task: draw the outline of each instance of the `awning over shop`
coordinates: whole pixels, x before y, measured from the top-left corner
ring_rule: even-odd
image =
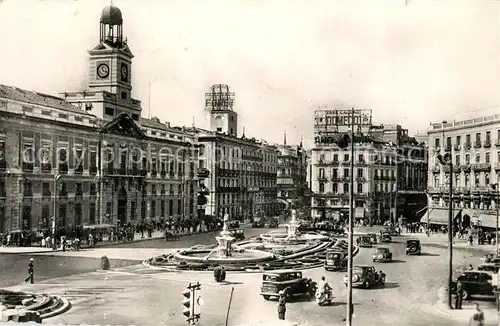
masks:
[[[440,209],[434,208],[428,209],[419,222],[424,223],[439,225],[447,225],[448,223],[448,209]],[[461,213],[461,209],[454,209],[453,214],[453,219],[454,219]]]
[[[478,224],[483,227],[490,228],[496,228],[496,224],[497,220],[496,218],[496,214],[480,214],[478,219],[479,223]]]

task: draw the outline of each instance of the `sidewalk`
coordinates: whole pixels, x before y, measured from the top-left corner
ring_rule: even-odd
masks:
[[[80,246],[84,250],[107,247],[119,244],[132,243],[147,241],[164,238],[164,232],[160,231],[153,231],[152,237],[148,237],[146,232],[143,239],[141,233],[136,233],[133,241],[125,241],[101,242],[90,248],[85,245]],[[21,254],[29,254],[48,253],[52,253],[62,251],[62,247],[59,247],[55,250],[38,246],[22,247],[11,246],[7,247],[2,246],[0,249],[0,253]],[[194,233],[190,234],[185,232],[179,234],[181,237],[206,233],[212,233],[208,232]]]
[[[443,287],[438,290],[439,301],[433,305],[433,308],[440,314],[447,318],[455,320],[463,325],[468,325],[469,321],[471,317],[475,312],[475,307],[474,302],[466,301],[463,302],[462,309],[458,310],[451,310],[445,302],[447,302],[447,295],[445,290]],[[490,302],[485,301],[483,302],[479,302],[479,308],[483,311],[485,319],[485,326],[498,326],[499,320],[498,313],[494,304]]]
[[[426,233],[404,233],[404,231],[401,235],[409,239],[412,238],[420,240],[422,245],[426,245],[434,247],[448,247],[448,234],[432,234],[428,237]],[[473,250],[480,251],[486,253],[493,253],[495,250],[495,245],[479,245],[475,244],[471,246],[467,244],[469,243],[465,237],[461,239],[453,238],[453,244],[454,248]]]

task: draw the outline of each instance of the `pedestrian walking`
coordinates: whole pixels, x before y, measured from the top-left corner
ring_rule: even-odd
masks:
[[[463,286],[460,280],[458,280],[456,284],[455,303],[455,309],[462,309],[462,306]]]
[[[469,326],[483,326],[485,325],[484,316],[484,312],[479,308],[479,304],[475,304],[475,312],[471,317],[469,322]]]
[[[279,292],[278,309],[278,316],[280,320],[285,320],[286,306],[286,299],[283,291],[281,291]]]
[[[30,284],[34,284],[34,267],[33,263],[34,259],[32,258],[30,258],[30,260],[28,268],[28,276],[25,280],[25,283],[28,283],[29,280]]]

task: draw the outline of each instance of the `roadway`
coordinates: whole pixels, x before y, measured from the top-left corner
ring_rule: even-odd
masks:
[[[18,253],[16,254],[0,253],[0,288],[15,285],[21,283],[27,275],[29,259],[35,257],[35,281],[40,281],[55,278],[91,272],[100,268],[100,257],[85,257],[86,252],[92,252],[92,249],[85,249],[79,252],[57,252],[53,254],[26,254]],[[149,239],[142,241],[108,245],[104,247],[100,251],[104,252],[121,249],[137,249],[137,251],[154,248],[171,249],[185,248],[197,245],[207,245],[216,243],[215,238],[216,232],[185,236],[178,241],[166,241],[165,238]],[[109,260],[112,268],[120,267],[137,264],[148,257],[141,257],[138,260],[137,255],[129,256],[127,255],[120,255],[124,258],[118,257]],[[246,236],[251,237],[267,232],[270,229],[258,229],[246,228],[245,231]]]
[[[206,303],[201,309],[202,317],[200,325],[224,325],[231,288],[234,287],[234,295],[231,308],[229,325],[239,325],[253,322],[259,324],[277,320],[277,302],[266,301],[259,296],[261,274],[229,273],[227,279],[233,284],[221,285],[213,282],[211,273],[198,272],[166,273],[138,265],[119,267],[112,271],[101,271],[47,280],[38,284],[17,286],[13,288],[49,292],[66,296],[73,304],[72,309],[63,315],[49,319],[49,323],[90,324],[136,324],[151,325],[156,324],[185,325],[181,310],[181,292],[188,282],[200,281],[202,285],[202,295]],[[387,285],[369,290],[357,289],[353,290],[354,312],[354,325],[456,325],[458,321],[449,319],[438,313],[433,305],[439,301],[438,293],[446,282],[447,270],[447,249],[432,247],[424,245],[422,256],[406,256],[402,237],[387,245],[394,254],[394,263],[375,263],[377,270],[383,270],[387,275]],[[317,280],[324,275],[333,287],[336,298],[332,306],[318,307],[313,300],[302,299],[287,304],[287,319],[313,325],[343,325],[347,293],[342,281],[343,273],[327,272],[320,268],[303,272],[305,276]],[[456,250],[454,264],[456,269],[480,262],[479,253],[465,250]],[[362,248],[354,264],[373,264],[371,257],[374,249]],[[252,231],[258,234],[266,231],[261,229]],[[491,322],[493,317],[486,315],[487,322]],[[488,303],[482,303],[483,308]]]

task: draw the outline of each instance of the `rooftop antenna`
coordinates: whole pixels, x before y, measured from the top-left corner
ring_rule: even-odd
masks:
[[[192,127],[195,128],[195,116],[193,116],[192,119]]]
[[[245,127],[243,127],[243,132],[242,136],[245,137]]]
[[[284,144],[286,147],[286,129],[284,132]]]
[[[301,134],[300,142],[300,146],[302,149],[303,145],[303,134]]]

